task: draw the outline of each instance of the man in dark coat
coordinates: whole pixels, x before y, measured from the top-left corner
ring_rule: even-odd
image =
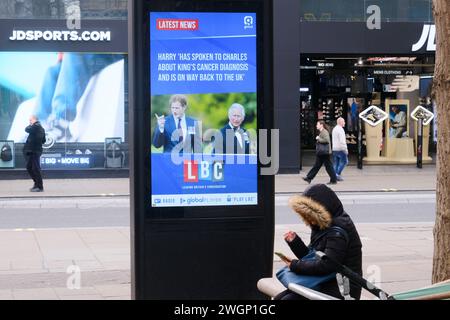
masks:
[[[231,154],[250,154],[250,139],[249,135],[247,131],[242,125],[245,120],[245,110],[243,106],[235,102],[229,109],[228,114],[229,118],[229,122],[220,131],[222,139],[222,145],[215,143],[214,153]]]
[[[319,184],[310,186],[301,196],[294,196],[289,201],[290,206],[303,220],[311,229],[311,238],[310,243],[314,244],[314,250],[323,252],[329,257],[346,266],[356,273],[362,276],[362,246],[360,238],[351,218],[344,210],[341,202],[333,191],[325,185]],[[289,230],[284,236],[287,243],[298,259],[293,259],[287,263],[291,271],[299,274],[319,276],[326,275],[336,271],[330,261],[319,259],[301,261],[303,257],[308,254],[309,249],[298,235]],[[336,278],[320,285],[319,291],[326,294],[342,299]],[[303,298],[290,291],[286,290],[278,295],[275,299],[286,300],[300,299]],[[355,299],[360,299],[361,291],[360,287],[350,281],[350,296]],[[329,228],[337,226],[345,231],[346,235],[341,232]],[[327,233],[319,240],[314,241],[325,232]]]
[[[30,125],[24,130],[29,134],[24,147],[24,154],[27,161],[27,170],[34,182],[34,186],[29,190],[32,192],[44,192],[40,163],[40,159],[43,150],[42,145],[46,142],[46,137],[45,131],[38,120],[37,116],[32,115],[29,120]]]

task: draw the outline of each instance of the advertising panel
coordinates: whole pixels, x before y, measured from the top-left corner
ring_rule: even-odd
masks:
[[[239,205],[257,205],[257,141],[256,137],[258,96],[257,89],[257,46],[256,13],[171,12],[150,12],[150,48],[151,136],[151,183],[153,207],[216,206]]]
[[[124,78],[125,67],[123,54],[86,53],[66,52],[0,52],[0,140],[11,140],[17,143],[24,143],[27,135],[24,130],[28,123],[30,115],[36,115],[45,129],[50,144],[57,143],[103,143],[106,137],[119,137],[124,138],[125,125]]]

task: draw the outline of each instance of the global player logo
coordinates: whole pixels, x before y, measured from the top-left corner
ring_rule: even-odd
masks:
[[[197,183],[201,180],[202,181],[210,181],[217,182],[224,181],[224,164],[221,162],[215,162],[211,163],[207,161],[198,161],[184,160],[184,182],[189,183]]]
[[[254,20],[252,16],[245,16],[244,19],[244,29],[253,29],[254,24]]]

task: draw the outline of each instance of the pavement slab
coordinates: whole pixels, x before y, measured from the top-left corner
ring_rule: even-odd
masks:
[[[127,300],[131,298],[130,274],[130,227],[73,228],[21,229],[4,229],[0,227],[0,300],[21,299],[62,299]],[[425,286],[430,284],[433,252],[433,222],[419,222],[415,223],[356,223],[363,245],[363,267],[364,275],[378,284],[389,293],[399,292]],[[42,208],[50,211],[54,208],[76,208],[82,214],[88,215],[88,209],[116,207],[129,208],[129,179],[74,179],[70,180],[46,180],[44,194],[29,194],[30,180],[0,180],[0,213],[3,208]],[[390,203],[435,202],[436,168],[430,164],[420,170],[412,166],[365,166],[362,171],[353,166],[346,168],[343,175],[345,181],[332,187],[342,198],[344,203],[352,204],[384,201]],[[300,174],[275,176],[277,201],[286,201],[290,194],[303,192],[309,185],[300,179],[310,169],[306,166]],[[283,239],[283,233],[287,230],[294,230],[308,243],[310,230],[300,222],[295,224],[275,225],[274,249],[290,255],[290,251]],[[81,272],[81,290],[69,290],[66,286],[70,275],[66,269],[73,265],[79,267]],[[313,183],[328,182],[326,173],[322,170]],[[399,191],[417,191],[417,197],[405,198]],[[283,266],[282,262],[274,255],[274,272]],[[376,192],[383,192],[379,199],[373,196]],[[370,295],[364,294],[364,299],[374,299]]]

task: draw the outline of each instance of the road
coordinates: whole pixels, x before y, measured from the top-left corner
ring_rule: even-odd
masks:
[[[125,197],[36,199],[0,199],[0,229],[2,258],[0,262],[0,299],[69,299],[73,292],[66,288],[68,279],[67,268],[75,264],[82,269],[82,291],[76,293],[78,298],[99,299],[113,295],[129,299],[130,281],[129,199]],[[371,275],[374,265],[382,272],[381,285],[388,292],[397,292],[430,285],[431,266],[433,251],[432,227],[434,222],[435,200],[434,193],[378,193],[358,194],[340,193],[340,198],[358,226],[364,248],[364,262],[363,269],[367,276]],[[278,251],[288,250],[281,237],[286,225],[297,224],[289,227],[303,235],[308,230],[296,215],[287,206],[289,195],[279,193],[276,197],[276,222],[274,247]],[[281,266],[281,261],[274,261],[274,271]]]
[[[435,222],[436,198],[435,193],[412,192],[414,193],[381,193],[361,194],[347,193],[338,195],[344,206],[345,211],[351,216],[355,223],[388,223],[411,222]],[[287,224],[298,223],[299,219],[286,204],[287,204],[289,196],[276,196],[276,224]]]
[[[0,201],[0,229],[30,229],[53,228],[118,227],[129,226],[129,199],[125,197],[117,197],[113,198],[69,198],[47,199],[13,199]],[[390,223],[413,222],[434,222],[435,216],[435,194],[430,192],[426,193],[414,192],[412,193],[392,193],[350,194],[346,193],[338,194],[346,210],[352,217],[355,223]],[[302,222],[287,206],[288,195],[276,195],[276,224],[293,224]]]

